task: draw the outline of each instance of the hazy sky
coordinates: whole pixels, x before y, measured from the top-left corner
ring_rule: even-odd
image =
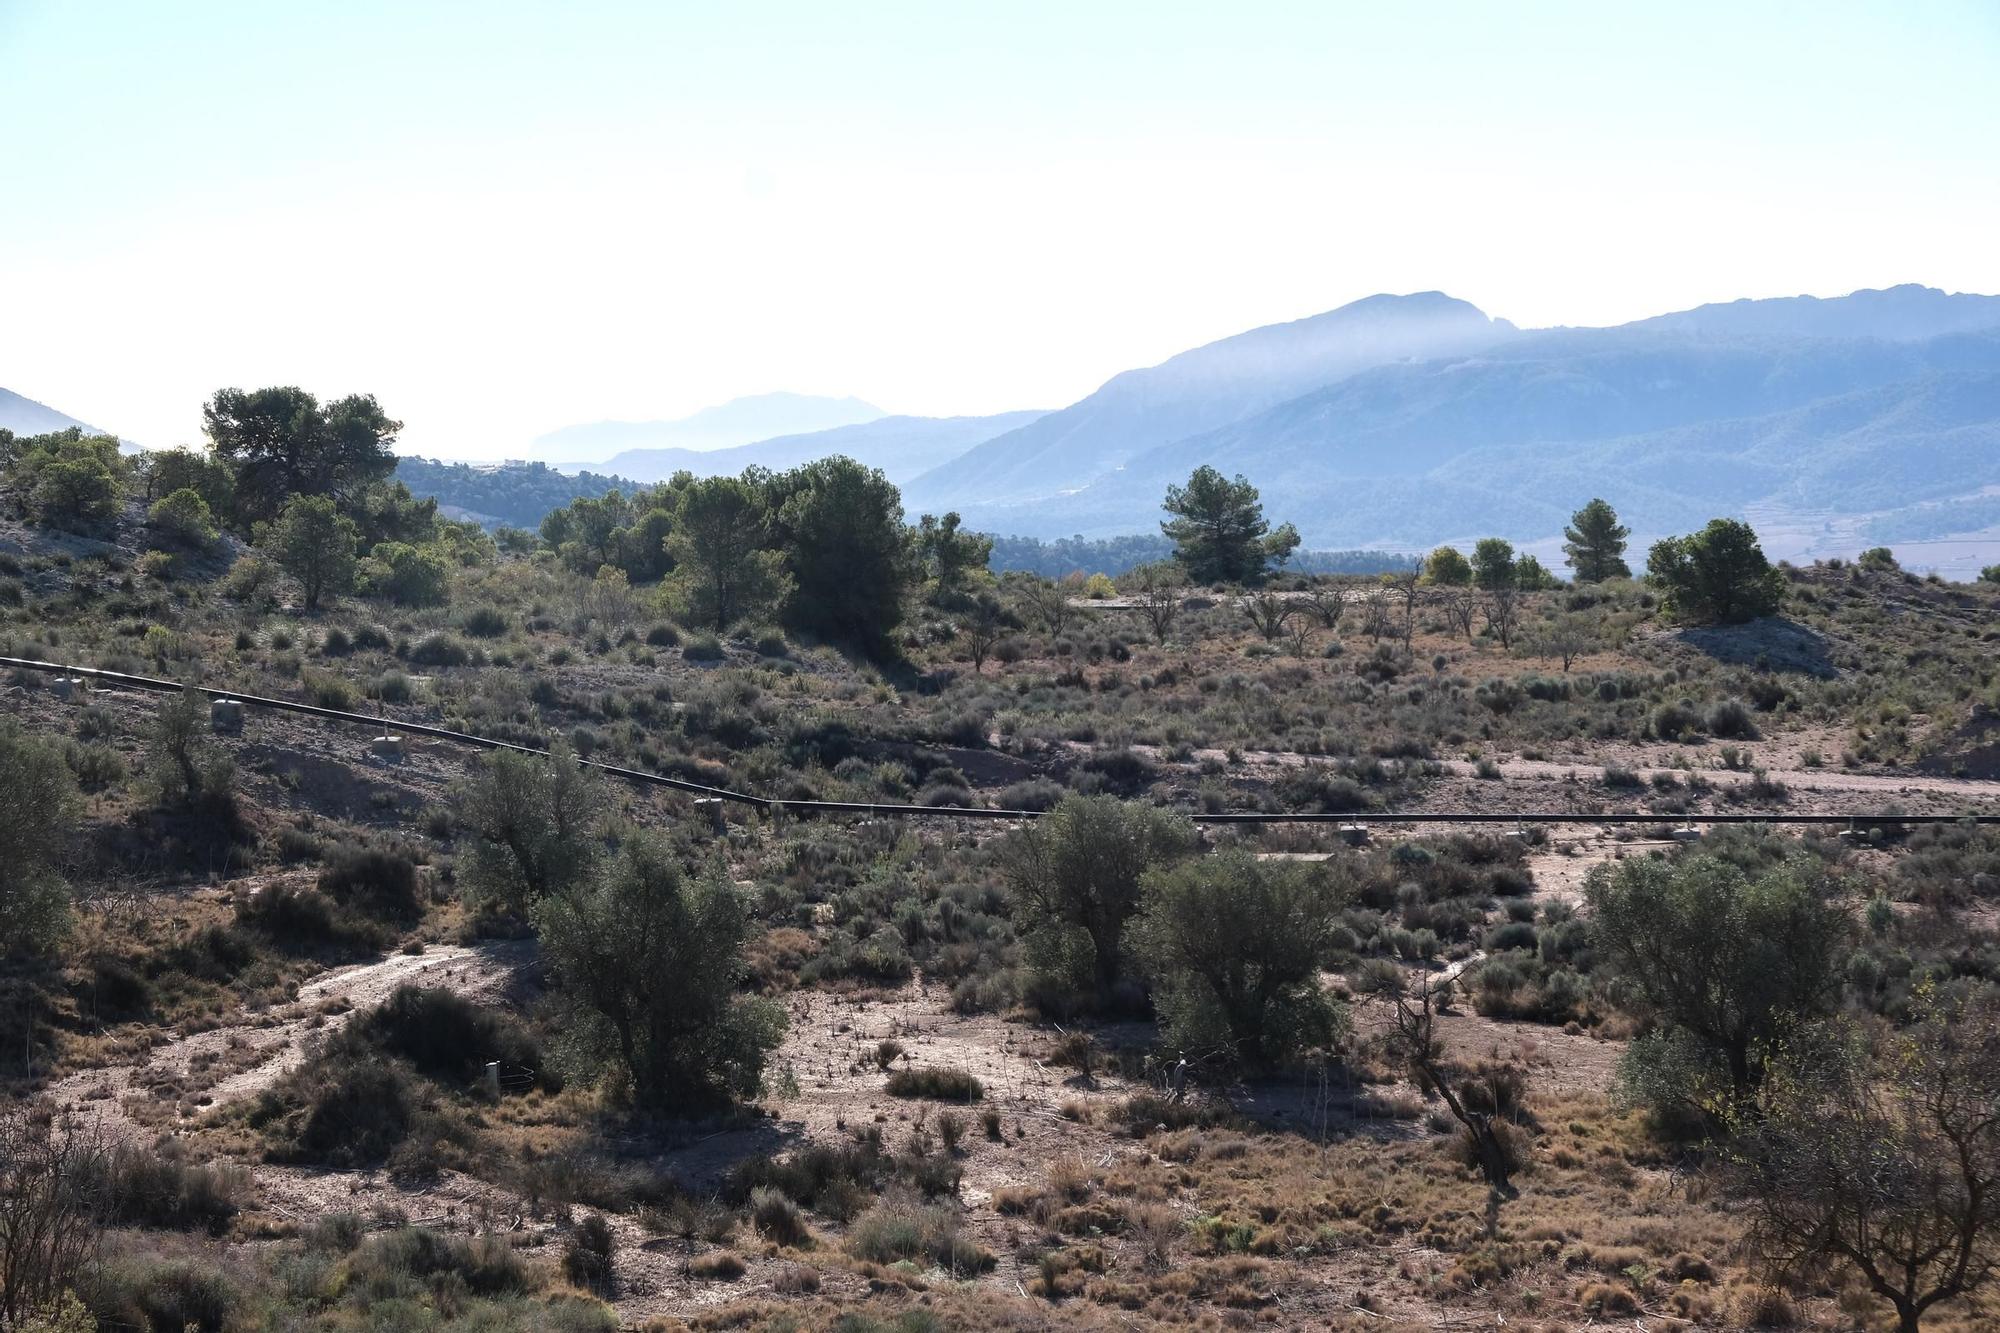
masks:
[[[1299,317],[1378,291],[1444,290],[1525,325],[1605,323],[1742,295],[1828,294],[1904,281],[2000,293],[2000,5],[1976,3],[1249,3],[713,3],[475,4],[0,0],[0,384],[151,445],[196,439],[199,401],[217,386],[296,382],[325,395],[372,391],[405,423],[405,449],[479,457],[511,455],[538,432],[576,421],[673,416],[741,394],[778,389],[862,396],[891,411],[942,414],[1063,405],[1118,371],[1257,324]]]

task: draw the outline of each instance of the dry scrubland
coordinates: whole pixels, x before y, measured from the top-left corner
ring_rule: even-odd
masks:
[[[1735,830],[1684,849],[1651,825],[1411,832],[1383,824],[1357,849],[1323,825],[1209,830],[1180,856],[1313,897],[1307,975],[1261,1012],[1267,1056],[1191,1044],[1223,1019],[1129,956],[1108,985],[1077,938],[1036,934],[1011,878],[1022,830],[937,817],[805,820],[733,810],[719,831],[682,796],[609,784],[553,799],[602,805],[584,840],[601,856],[653,829],[661,854],[741,904],[743,965],[731,1000],[772,1034],[747,1090],[724,1088],[697,1112],[650,1110],[630,1072],[578,1037],[577,980],[549,964],[547,918],[484,891],[477,754],[421,739],[383,757],[358,727],[252,711],[240,735],[163,734],[159,696],[55,689],[49,676],[16,670],[0,689],[18,743],[53,742],[85,795],[55,860],[76,902],[59,949],[7,962],[0,1051],[17,1142],[71,1143],[99,1153],[107,1227],[73,1275],[68,1328],[986,1328],[1895,1327],[1851,1266],[1827,1261],[1776,1275],[1753,1245],[1742,1154],[1627,1057],[1674,1028],[1596,932],[1585,891],[1621,867],[1705,857],[1755,876],[1805,875],[1843,929],[1817,1006],[1882,1032],[1918,1020],[1933,993],[1999,977],[2000,838],[1965,826],[1810,837]],[[990,609],[913,589],[890,651],[864,656],[760,621],[707,634],[624,577],[585,577],[554,551],[462,551],[434,605],[337,595],[306,613],[294,583],[227,535],[161,562],[136,510],[88,535],[0,522],[0,654],[113,668],[419,721],[777,797],[1045,809],[1082,794],[1195,811],[1996,811],[1995,588],[1930,583],[1880,563],[1783,570],[1783,615],[1732,628],[1677,629],[1633,581],[1523,593],[1507,647],[1433,591],[1410,603],[1370,579],[1276,582],[1261,607],[1230,587],[1177,590],[1166,626],[1137,586],[1055,589],[1003,580]],[[1439,1072],[1510,1156],[1512,1190],[1490,1226],[1478,1151],[1426,1071]],[[1392,978],[1454,981],[1421,1062],[1398,1037]],[[1927,1311],[1923,1328],[1993,1328],[2000,1294],[1987,1288]],[[1161,925],[1132,949],[1157,958],[1198,945]]]

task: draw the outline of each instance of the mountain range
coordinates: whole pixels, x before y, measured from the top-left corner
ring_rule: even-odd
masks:
[[[781,470],[834,454],[843,454],[880,470],[900,486],[966,453],[987,440],[1020,427],[1044,415],[1032,410],[993,415],[943,418],[881,416],[869,421],[716,449],[654,448],[629,450],[615,456],[602,466],[605,471],[637,481],[658,482],[684,469],[700,476],[737,474],[752,466]]]
[[[904,487],[911,510],[958,509],[972,527],[1025,536],[1104,535],[1153,529],[1165,489],[1205,463],[1259,486],[1272,519],[1293,521],[1309,545],[1419,547],[1491,533],[1547,543],[1581,501],[1600,494],[1621,509],[1641,537],[1683,530],[1718,514],[1751,514],[1798,533],[1799,550],[1862,532],[1882,541],[1886,515],[1902,509],[1931,536],[1956,513],[1970,520],[2000,514],[1981,494],[2000,485],[2000,299],[1906,286],[1830,299],[1797,298],[1712,305],[1610,328],[1523,330],[1438,293],[1374,297],[1306,321],[1256,330],[1117,377],[1080,403],[989,441]]]
[[[77,427],[92,435],[103,434],[98,429],[38,402],[0,387],[0,427],[22,437],[45,434]]]
[[[886,415],[881,409],[854,397],[837,398],[787,393],[771,393],[735,399],[679,419],[656,421],[605,421],[567,426],[535,438],[530,456],[553,465],[587,464],[594,470],[606,470],[615,459],[631,452],[658,450],[705,451],[742,445],[775,437],[821,431],[875,420]]]

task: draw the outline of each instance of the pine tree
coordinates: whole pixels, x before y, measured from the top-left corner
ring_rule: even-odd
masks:
[[[1630,529],[1619,523],[1615,510],[1602,498],[1594,498],[1572,516],[1571,524],[1565,531],[1565,555],[1577,582],[1584,583],[1630,577],[1631,571],[1623,557]]]

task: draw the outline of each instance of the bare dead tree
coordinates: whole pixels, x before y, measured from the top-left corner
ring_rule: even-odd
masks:
[[[1238,606],[1266,641],[1275,640],[1282,634],[1287,623],[1298,609],[1288,595],[1275,589],[1263,588],[1242,594],[1238,602]]]
[[[1337,581],[1315,579],[1308,582],[1297,599],[1303,613],[1315,619],[1322,628],[1331,631],[1337,629],[1347,606],[1345,586]]]
[[[1008,617],[999,602],[989,594],[976,599],[975,603],[960,625],[959,634],[973,660],[976,675],[983,674],[983,663],[1009,631]]]
[[[13,1327],[56,1303],[95,1254],[101,1230],[100,1188],[104,1177],[102,1148],[96,1136],[76,1126],[55,1126],[45,1107],[38,1113],[33,1106],[0,1116],[0,1326]]]
[[[1138,608],[1151,627],[1156,640],[1164,643],[1178,617],[1187,590],[1185,577],[1177,564],[1170,562],[1157,562],[1141,566],[1132,572]]]
[[[1402,636],[1406,653],[1410,650],[1414,632],[1414,614],[1422,592],[1421,571],[1418,567],[1407,570],[1382,574],[1381,579],[1382,586],[1402,604],[1403,616]]]
[[[1511,1180],[1517,1156],[1495,1111],[1475,1110],[1464,1094],[1464,1072],[1448,1060],[1436,1032],[1436,1018],[1448,997],[1451,983],[1436,984],[1426,975],[1407,976],[1399,969],[1376,979],[1375,992],[1391,1005],[1390,1049],[1404,1062],[1421,1090],[1437,1094],[1467,1135],[1477,1165],[1488,1187],[1486,1222],[1488,1238],[1496,1235],[1500,1205],[1519,1196]],[[1488,1104],[1497,1104],[1497,1096],[1488,1096]]]
[[[1059,581],[1035,578],[1025,582],[1021,595],[1025,604],[1050,635],[1060,635],[1077,614],[1071,599],[1077,590],[1068,580]]]

